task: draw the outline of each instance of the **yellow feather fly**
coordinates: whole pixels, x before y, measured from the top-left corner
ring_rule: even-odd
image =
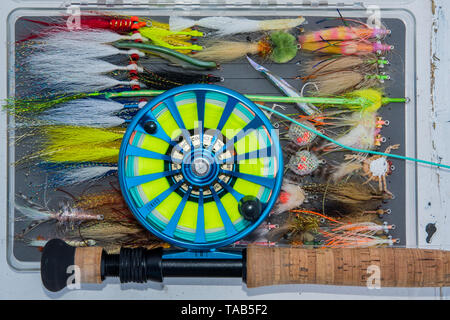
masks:
[[[105,129],[75,126],[54,125],[41,127],[44,140],[44,145],[41,150],[33,154],[27,156],[20,160],[16,164],[39,158],[49,162],[96,162],[117,163],[121,141],[125,132],[125,128],[109,128]]]

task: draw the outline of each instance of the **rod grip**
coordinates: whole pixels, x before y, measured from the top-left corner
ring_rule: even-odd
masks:
[[[94,283],[98,284],[102,283],[102,275],[101,266],[103,249],[100,247],[83,247],[75,249],[74,264],[80,268],[80,278],[81,283]]]
[[[333,248],[315,249],[293,248],[272,248],[251,246],[247,249],[246,276],[247,288],[286,284],[316,284],[346,286],[367,286],[369,281],[372,286],[374,277],[379,277],[381,287],[445,287],[450,285],[450,252],[446,251],[419,249],[387,248]]]

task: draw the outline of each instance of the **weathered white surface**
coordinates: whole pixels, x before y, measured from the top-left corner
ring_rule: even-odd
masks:
[[[195,280],[196,285],[188,285],[191,280],[179,279],[168,280],[164,287],[157,284],[151,284],[144,286],[133,286],[121,285],[110,279],[101,288],[88,287],[84,290],[71,291],[58,294],[50,294],[42,289],[39,273],[19,273],[10,268],[6,261],[6,168],[6,156],[5,116],[1,112],[0,119],[0,191],[0,231],[0,298],[23,299],[53,298],[72,299],[231,299],[307,299],[437,299],[450,296],[450,289],[393,289],[371,290],[363,288],[349,288],[322,286],[295,286],[275,287],[252,290],[245,289],[237,279],[232,281],[212,279]],[[433,13],[431,0],[417,0],[406,6],[416,18],[417,32],[417,104],[418,156],[423,159],[434,160],[441,158],[443,163],[450,163],[450,122],[450,112],[447,104],[450,100],[450,89],[448,79],[450,53],[449,40],[448,18],[450,14],[450,0],[435,0],[436,12],[434,17],[436,33],[432,32]],[[425,242],[426,234],[424,230],[428,222],[437,223],[438,232],[434,236],[430,245],[450,249],[450,227],[448,219],[450,192],[450,172],[421,166],[418,171],[418,223],[417,242],[422,247],[428,246]],[[0,98],[6,97],[6,50],[0,50],[0,69],[4,71],[0,76]],[[15,1],[1,1],[0,19],[3,23],[14,5]],[[0,28],[0,42],[6,46],[6,28]],[[436,66],[434,83],[430,80],[431,61]],[[412,218],[416,220],[415,213],[411,211]]]
[[[450,1],[434,0],[432,9],[434,13],[431,35],[431,54],[428,73],[424,71],[423,76],[419,71],[419,79],[427,77],[431,74],[431,81],[428,93],[424,83],[420,91],[420,101],[424,102],[418,106],[418,156],[435,162],[450,163],[450,104],[449,80],[450,58],[450,35],[449,31]],[[418,238],[420,246],[427,246],[425,228],[428,223],[436,223],[437,231],[431,240],[431,246],[450,247],[450,170],[430,168],[420,165],[418,172],[418,191],[419,195],[418,202],[419,215],[418,224]]]

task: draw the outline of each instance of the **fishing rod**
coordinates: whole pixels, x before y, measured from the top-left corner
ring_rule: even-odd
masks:
[[[44,248],[41,263],[41,275],[44,286],[50,291],[56,292],[65,288],[70,282],[71,273],[66,273],[69,267],[75,265],[79,267],[81,283],[101,284],[106,278],[119,278],[121,283],[144,283],[148,281],[161,282],[166,278],[186,277],[207,278],[211,277],[232,278],[241,278],[248,288],[290,284],[315,284],[345,286],[360,286],[365,287],[371,283],[372,270],[379,267],[380,287],[450,287],[450,252],[435,250],[395,248],[351,248],[315,249],[251,246],[240,251],[222,251],[214,253],[197,252],[191,257],[183,256],[184,252],[165,250],[161,248],[148,250],[140,248],[134,249],[121,248],[120,254],[108,254],[100,247],[73,247],[58,239],[52,239]]]

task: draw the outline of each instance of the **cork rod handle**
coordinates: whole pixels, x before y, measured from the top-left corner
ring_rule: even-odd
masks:
[[[100,247],[85,247],[81,248],[78,248],[75,250],[74,263],[76,265],[80,268],[81,283],[96,283],[98,284],[102,282],[101,275],[101,261],[103,249]]]
[[[450,286],[450,252],[446,251],[418,249],[386,248],[364,248],[352,249],[348,248],[318,249],[288,248],[271,248],[251,246],[247,250],[247,273],[246,280],[248,288],[286,284],[317,284],[347,286],[362,286],[375,285],[378,278],[380,287],[443,287]]]

